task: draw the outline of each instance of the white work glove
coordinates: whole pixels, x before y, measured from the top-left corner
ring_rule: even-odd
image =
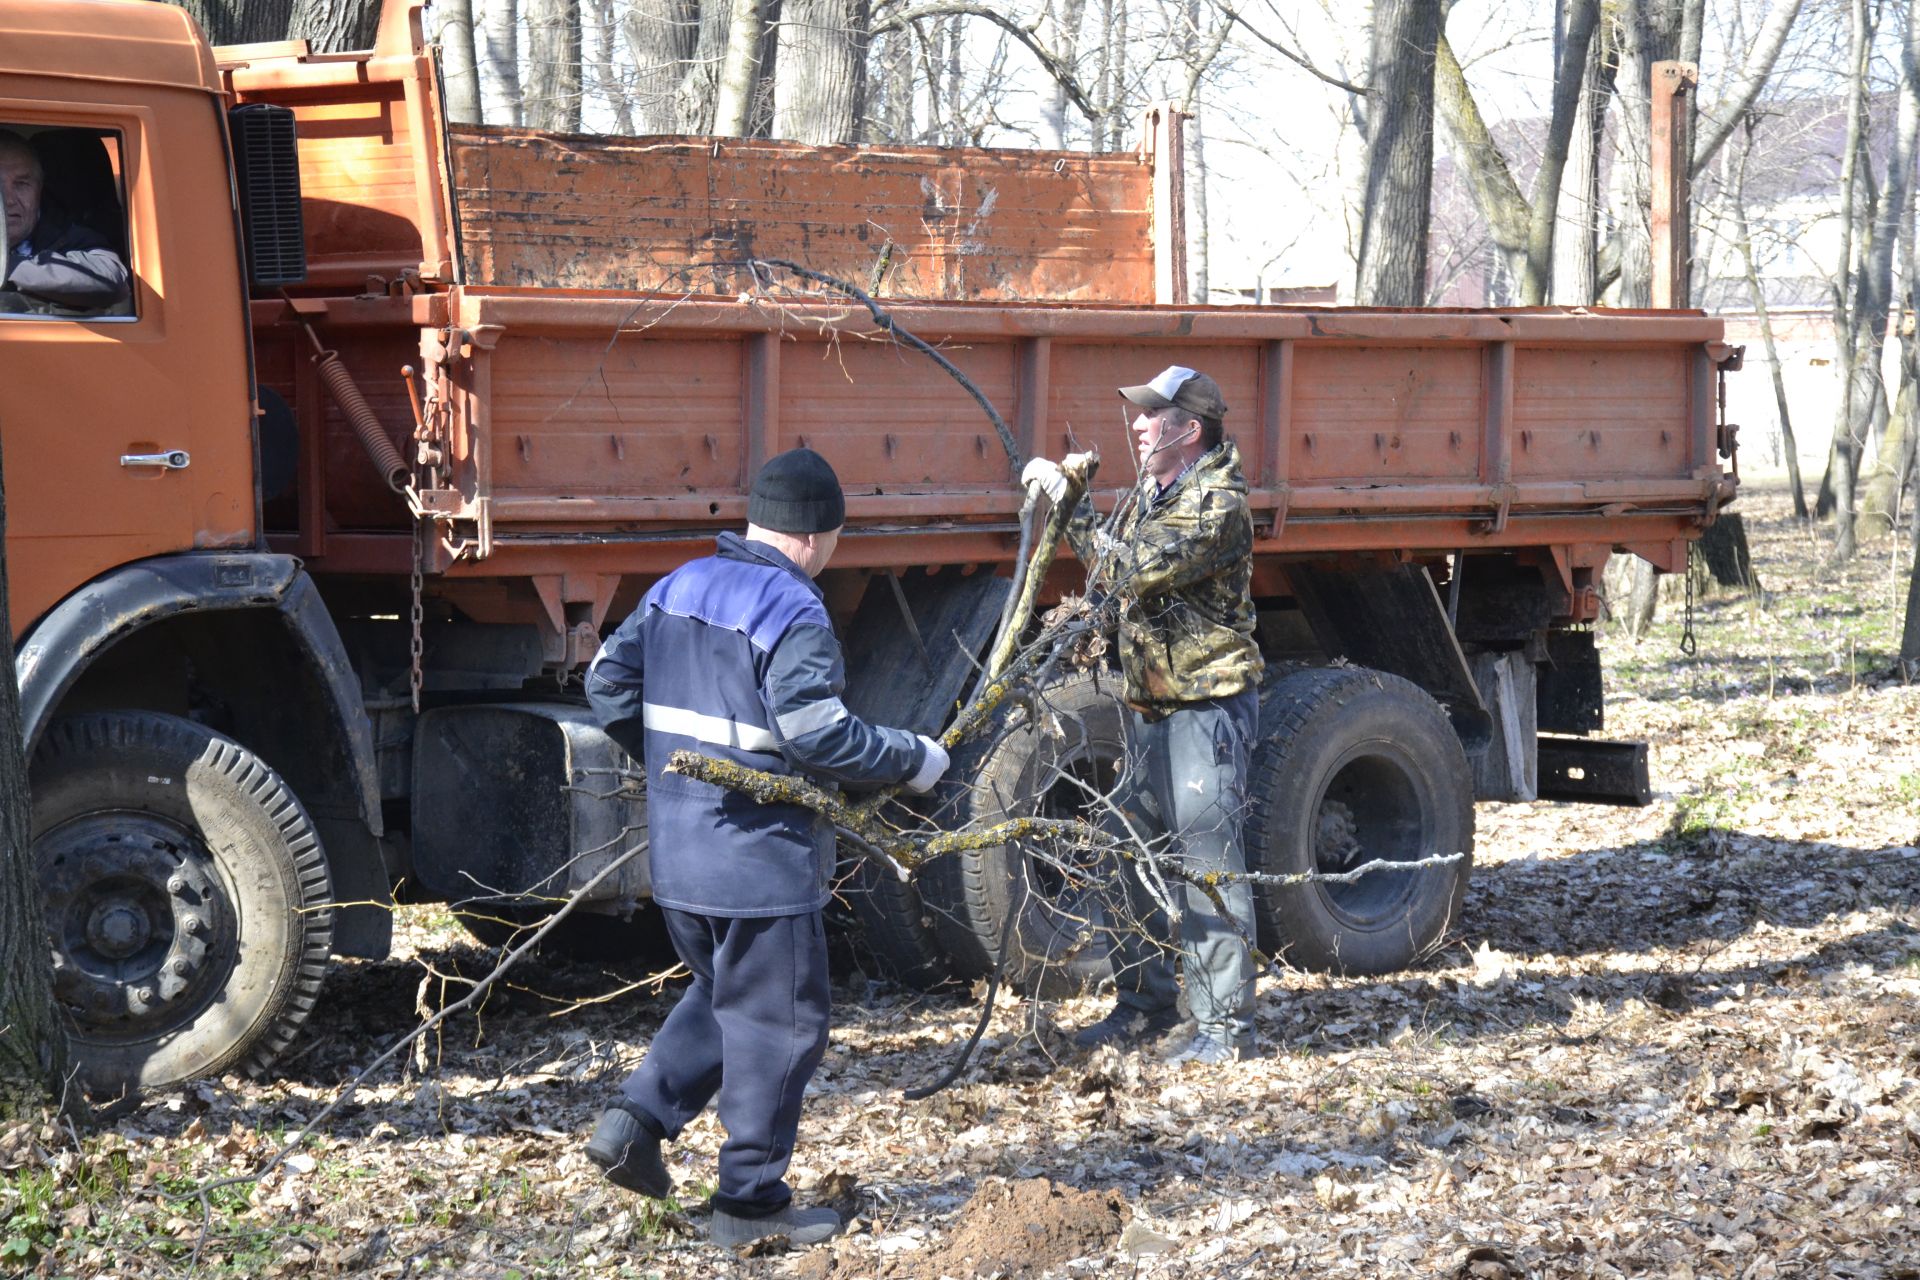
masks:
[[[904,785],[915,794],[923,795],[931,791],[950,766],[950,756],[946,749],[933,739],[924,735],[914,735],[925,750],[925,758],[920,768]]]
[[[1086,452],[1068,454],[1059,464],[1044,458],[1033,458],[1022,471],[1022,487],[1038,486],[1051,502],[1057,504],[1062,501],[1068,486],[1065,467],[1080,467],[1089,456]]]

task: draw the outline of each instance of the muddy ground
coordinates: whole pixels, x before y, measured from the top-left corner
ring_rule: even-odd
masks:
[[[1642,810],[1536,804],[1480,805],[1477,867],[1457,936],[1417,970],[1374,981],[1285,973],[1260,982],[1261,1060],[1225,1066],[1168,1065],[1151,1052],[1074,1054],[1061,1033],[1103,1011],[1102,998],[1036,1004],[1002,994],[981,1053],[959,1085],[920,1103],[900,1095],[942,1071],[971,1027],[979,992],[929,998],[844,972],[832,1047],[813,1089],[794,1172],[803,1198],[839,1204],[858,1216],[845,1238],[808,1252],[724,1256],[700,1242],[718,1127],[707,1115],[670,1152],[679,1198],[664,1208],[602,1184],[580,1150],[595,1113],[671,1004],[636,984],[646,969],[534,962],[511,974],[507,989],[370,1086],[266,1179],[195,1195],[210,1179],[251,1171],[336,1094],[344,1078],[489,960],[440,910],[408,909],[394,960],[340,966],[285,1079],[268,1085],[231,1078],[156,1099],[92,1134],[35,1124],[0,1135],[0,1269],[49,1275],[882,1276],[1920,1276],[1920,693],[1894,675],[1906,573],[1883,537],[1841,570],[1821,563],[1827,532],[1793,524],[1782,495],[1750,488],[1742,503],[1766,597],[1712,596],[1695,609],[1696,655],[1679,652],[1684,605],[1677,595],[1643,641],[1608,628],[1609,734],[1651,742],[1656,802]]]

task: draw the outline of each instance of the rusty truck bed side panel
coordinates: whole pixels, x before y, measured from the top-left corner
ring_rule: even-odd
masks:
[[[940,347],[1003,410],[1022,456],[1098,447],[1110,486],[1133,475],[1126,412],[1114,389],[1178,360],[1205,366],[1222,384],[1250,478],[1266,553],[1519,547],[1555,542],[1652,545],[1685,538],[1725,495],[1714,446],[1709,344],[1720,339],[1720,321],[1694,313],[1632,314],[1546,309],[1505,313],[900,305],[897,321]],[[440,509],[471,530],[469,554],[484,548],[497,573],[522,556],[549,566],[558,547],[640,574],[669,567],[681,544],[743,519],[746,481],[764,456],[804,443],[829,455],[849,489],[849,555],[860,564],[915,564],[1000,559],[1020,498],[1004,448],[966,391],[934,366],[839,307],[680,299],[615,300],[527,291],[456,291],[450,302],[455,330],[484,338],[441,361],[454,471]]]
[[[793,259],[887,297],[978,301],[1034,299],[1149,302],[1155,297],[1150,155],[964,151],[926,147],[823,147],[771,140],[671,137],[605,138],[456,124],[449,129],[455,205],[467,284],[739,294],[752,284],[739,263],[752,256]]]

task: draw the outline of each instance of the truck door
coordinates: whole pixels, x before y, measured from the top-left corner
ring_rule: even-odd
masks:
[[[0,285],[0,427],[4,440],[11,617],[16,637],[71,590],[121,564],[168,552],[251,544],[253,539],[252,448],[241,291],[234,249],[230,186],[214,100],[203,94],[141,108],[63,103],[42,113],[0,96],[0,176],[10,175],[7,277]]]

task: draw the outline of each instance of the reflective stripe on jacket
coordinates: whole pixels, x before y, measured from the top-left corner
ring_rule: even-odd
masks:
[[[831,824],[797,805],[760,805],[744,795],[663,771],[673,751],[685,748],[779,775],[799,773],[824,783],[880,785],[910,778],[923,762],[924,748],[906,731],[870,725],[850,713],[841,700],[845,682],[842,652],[818,588],[796,565],[766,544],[721,534],[715,556],[691,562],[659,581],[602,647],[589,669],[585,690],[597,714],[617,741],[646,760],[653,897],[664,906],[708,915],[742,917],[798,914],[820,909],[829,898],[834,846]]]

